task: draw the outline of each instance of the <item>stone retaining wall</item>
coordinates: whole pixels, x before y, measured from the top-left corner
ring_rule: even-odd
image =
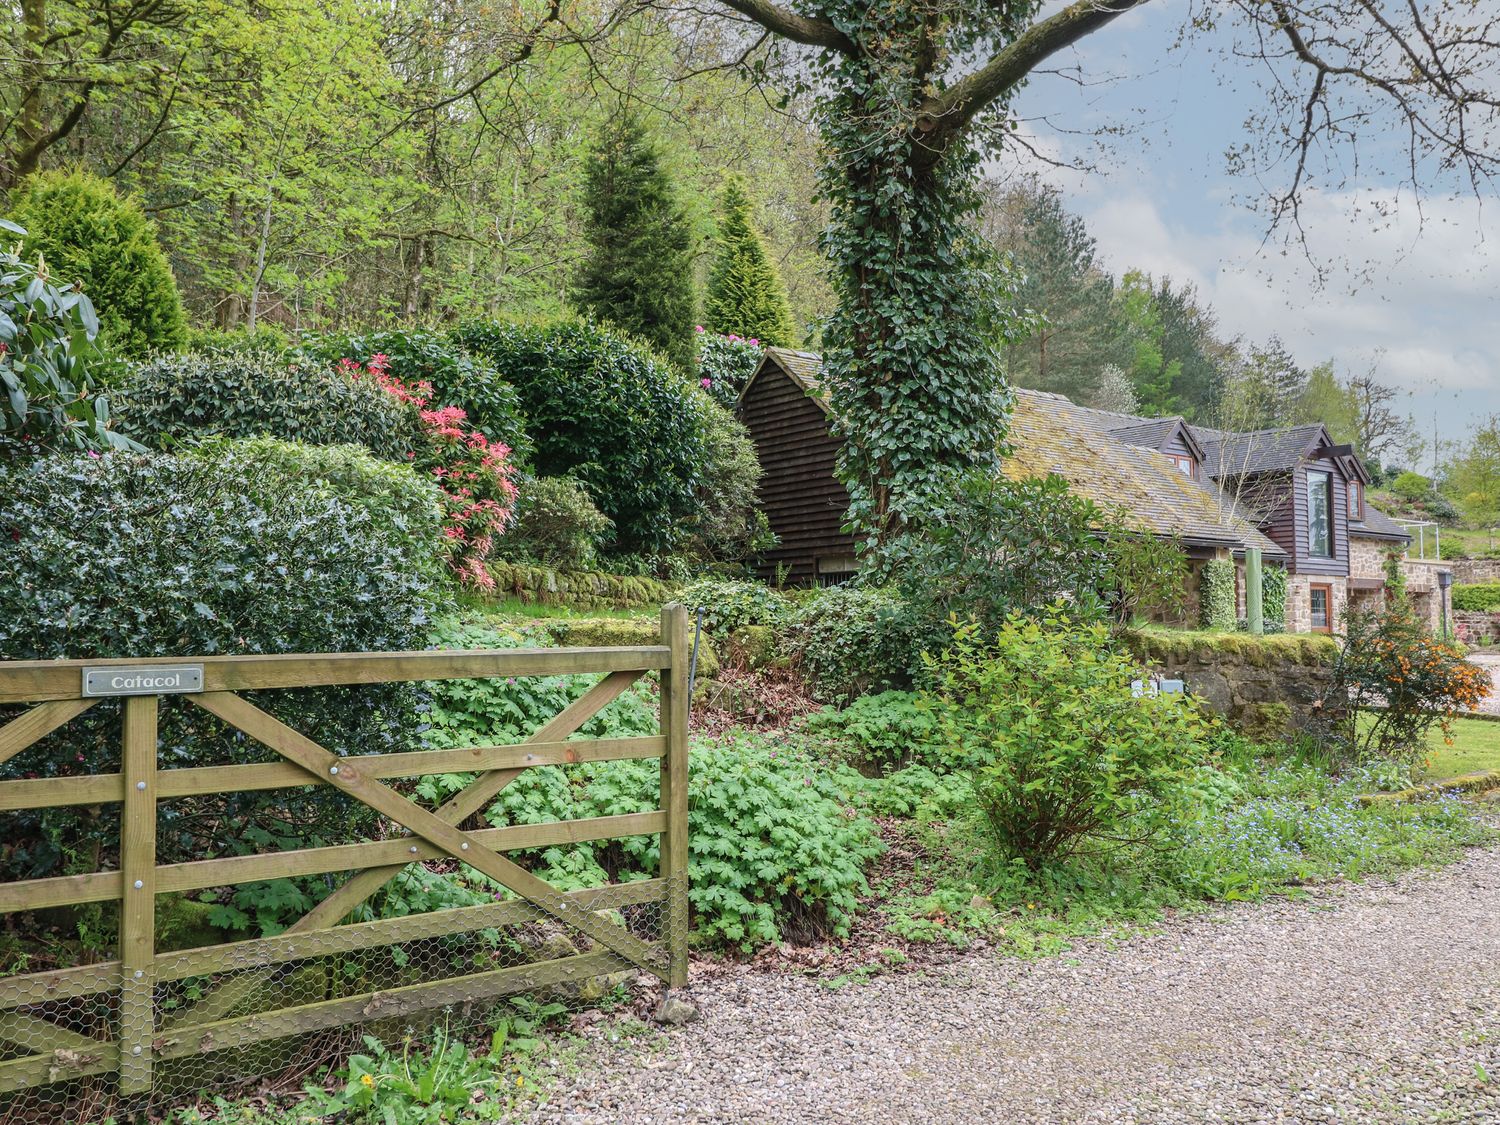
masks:
[[[496,561],[487,566],[496,583],[495,595],[500,597],[513,596],[533,603],[566,605],[584,608],[653,608],[670,601],[675,591],[674,585],[653,578],[615,575],[598,572],[560,570],[542,566]]]
[[[1454,615],[1456,630],[1456,639],[1466,645],[1473,647],[1486,647],[1500,643],[1500,613],[1468,611],[1456,611]]]
[[[1328,688],[1337,645],[1326,636],[1288,634],[1254,637],[1247,634],[1207,634],[1160,632],[1126,633],[1126,643],[1137,657],[1154,665],[1165,678],[1182,678],[1189,693],[1199,698],[1248,737],[1263,741],[1283,737],[1309,726]]]
[[[1453,573],[1453,581],[1458,584],[1471,584],[1490,583],[1500,581],[1500,559],[1446,559],[1443,565]]]

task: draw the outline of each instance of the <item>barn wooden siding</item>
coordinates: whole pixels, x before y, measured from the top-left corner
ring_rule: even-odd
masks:
[[[760,501],[772,531],[778,536],[779,546],[765,554],[756,571],[763,578],[774,581],[780,568],[789,584],[808,585],[817,583],[819,558],[831,561],[854,556],[853,538],[839,530],[848,504],[848,493],[835,477],[836,439],[831,435],[827,412],[775,360],[769,357],[739,403],[738,413],[750,432],[764,474],[760,487]]]

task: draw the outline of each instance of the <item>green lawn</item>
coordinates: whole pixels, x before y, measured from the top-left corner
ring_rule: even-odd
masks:
[[[1427,772],[1431,778],[1444,778],[1491,769],[1500,769],[1500,722],[1458,719],[1454,724],[1453,745],[1446,745],[1442,730],[1435,728],[1428,737],[1433,757]]]

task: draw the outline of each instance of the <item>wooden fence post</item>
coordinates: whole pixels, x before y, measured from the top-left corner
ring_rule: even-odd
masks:
[[[660,776],[661,807],[667,819],[660,843],[660,874],[665,882],[665,910],[664,929],[670,960],[668,985],[675,988],[686,985],[688,976],[687,946],[689,923],[688,880],[689,837],[688,824],[688,761],[689,681],[691,652],[688,634],[688,613],[683,605],[672,603],[661,608],[661,640],[671,648],[671,666],[661,676],[661,729],[666,741]]]
[[[118,1034],[120,1066],[119,1090],[123,1096],[150,1091],[152,1082],[154,1023],[154,925],[157,818],[156,783],[158,715],[158,696],[134,696],[124,700],[122,772],[125,785],[121,829],[121,869],[123,885],[119,924],[121,987]]]

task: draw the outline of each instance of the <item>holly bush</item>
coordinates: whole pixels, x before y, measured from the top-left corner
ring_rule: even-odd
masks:
[[[312,445],[361,444],[381,459],[404,462],[416,447],[420,425],[416,410],[392,397],[372,381],[352,378],[349,372],[311,361],[295,362],[271,352],[219,351],[210,353],[159,356],[137,367],[120,385],[116,412],[120,431],[143,443],[163,447],[211,434],[245,438],[269,436]]]
[[[5,659],[132,658],[229,654],[419,649],[425,640],[431,588],[401,547],[382,534],[370,513],[249,459],[113,452],[101,456],[61,455],[33,460],[8,473],[0,523],[0,652]],[[165,860],[222,854],[269,840],[343,840],[364,814],[327,789],[216,794],[163,805],[159,848]],[[250,693],[257,704],[335,752],[375,753],[412,747],[419,713],[418,694],[404,684]],[[65,869],[76,855],[90,871],[114,845],[119,818],[93,816],[87,809],[61,808],[17,818],[5,860],[8,871],[35,875]],[[108,773],[119,767],[118,702],[106,700],[4,765],[5,777]],[[275,754],[227,728],[184,698],[168,697],[161,712],[161,756],[165,766],[273,760]]]

